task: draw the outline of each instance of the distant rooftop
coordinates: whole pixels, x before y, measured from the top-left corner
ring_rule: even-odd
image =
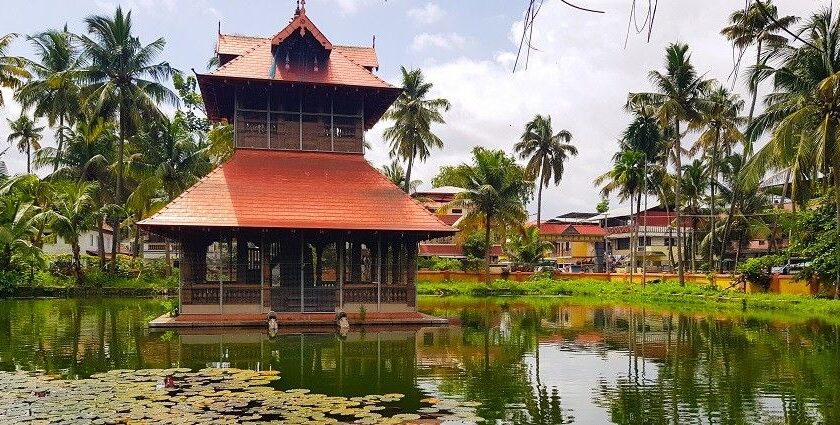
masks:
[[[420,190],[415,193],[422,194],[457,194],[463,192],[464,190],[463,188],[452,186],[443,186],[424,190]]]

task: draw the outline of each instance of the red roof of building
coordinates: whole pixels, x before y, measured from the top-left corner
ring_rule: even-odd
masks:
[[[266,42],[272,39],[269,37],[259,37],[220,33],[218,36],[216,53],[221,55],[240,56]],[[379,68],[379,63],[375,47],[332,45],[332,51],[337,51],[349,59],[365,68]]]
[[[156,214],[140,222],[142,226],[192,226],[260,228],[370,230],[387,230],[447,234],[453,233],[457,230],[448,226],[393,184],[367,162],[363,155],[325,152],[279,151],[238,149],[230,160],[209,174]]]
[[[446,224],[451,226],[455,225],[456,222],[462,218],[462,215],[456,214],[446,214],[442,215],[438,215],[439,219]]]
[[[421,243],[419,246],[419,255],[424,256],[455,257],[464,257],[463,249],[461,246],[454,244],[437,244]],[[493,245],[490,250],[490,255],[497,258],[503,254],[503,248],[499,245]]]
[[[606,236],[606,230],[597,225],[558,223],[540,223],[540,235],[564,235],[568,236],[572,235],[595,236]]]

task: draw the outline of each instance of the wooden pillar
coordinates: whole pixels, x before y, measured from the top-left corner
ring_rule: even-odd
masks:
[[[416,240],[410,239],[406,244],[406,290],[407,304],[412,307],[416,306],[416,298],[417,292],[416,288],[417,266],[417,256],[418,246]]]
[[[361,244],[358,240],[353,240],[351,247],[351,274],[350,281],[354,283],[361,282]]]

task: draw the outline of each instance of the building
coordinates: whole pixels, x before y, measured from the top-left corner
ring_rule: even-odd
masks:
[[[573,223],[563,223],[556,218],[540,224],[539,229],[541,239],[552,243],[553,247],[551,254],[548,258],[555,261],[560,265],[565,267],[571,271],[604,271],[604,248],[606,232],[599,224],[583,222]]]
[[[416,260],[420,241],[452,235],[456,231],[392,184],[364,159],[364,132],[372,127],[402,92],[374,74],[379,65],[375,47],[336,46],[308,19],[303,1],[288,25],[272,36],[264,38],[219,34],[216,52],[220,65],[215,71],[196,75],[210,120],[233,123],[235,148],[232,157],[156,214],[138,224],[146,230],[179,242],[181,313],[264,313],[271,310],[282,313],[347,312],[414,312],[416,301]]]
[[[98,242],[99,236],[96,230],[82,232],[79,236],[80,253],[84,254],[93,255],[97,255],[98,251]],[[72,255],[72,247],[60,237],[56,237],[54,242],[48,243],[44,243],[42,250],[45,254],[54,255]],[[110,226],[105,225],[103,229],[103,245],[107,253],[110,253],[110,249],[112,241],[112,230]]]
[[[613,266],[623,267],[628,265],[631,257],[631,242],[633,229],[638,227],[638,237],[633,257],[637,268],[646,266],[649,271],[671,271],[671,247],[676,245],[677,230],[675,220],[677,215],[672,211],[666,211],[663,207],[657,206],[638,213],[630,214],[629,208],[614,209],[602,214],[600,220],[606,231],[607,251]],[[683,242],[688,241],[688,235],[691,230],[690,219],[684,219],[682,228]],[[676,248],[673,254],[676,258]]]

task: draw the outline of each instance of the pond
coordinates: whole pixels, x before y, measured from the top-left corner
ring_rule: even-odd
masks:
[[[683,314],[632,306],[613,306],[560,298],[518,298],[484,299],[420,297],[419,308],[424,312],[453,319],[449,327],[396,330],[352,330],[345,338],[335,334],[285,334],[272,337],[259,330],[150,332],[144,324],[164,310],[160,301],[144,299],[65,299],[0,301],[0,371],[41,370],[69,379],[85,378],[114,369],[181,368],[195,371],[206,368],[229,368],[279,372],[279,379],[270,384],[280,390],[304,388],[315,394],[350,397],[392,393],[404,395],[396,402],[400,412],[415,413],[429,397],[479,404],[474,413],[490,422],[534,424],[588,423],[840,423],[840,327],[815,320],[786,321],[779,319],[723,316],[699,312]]]

